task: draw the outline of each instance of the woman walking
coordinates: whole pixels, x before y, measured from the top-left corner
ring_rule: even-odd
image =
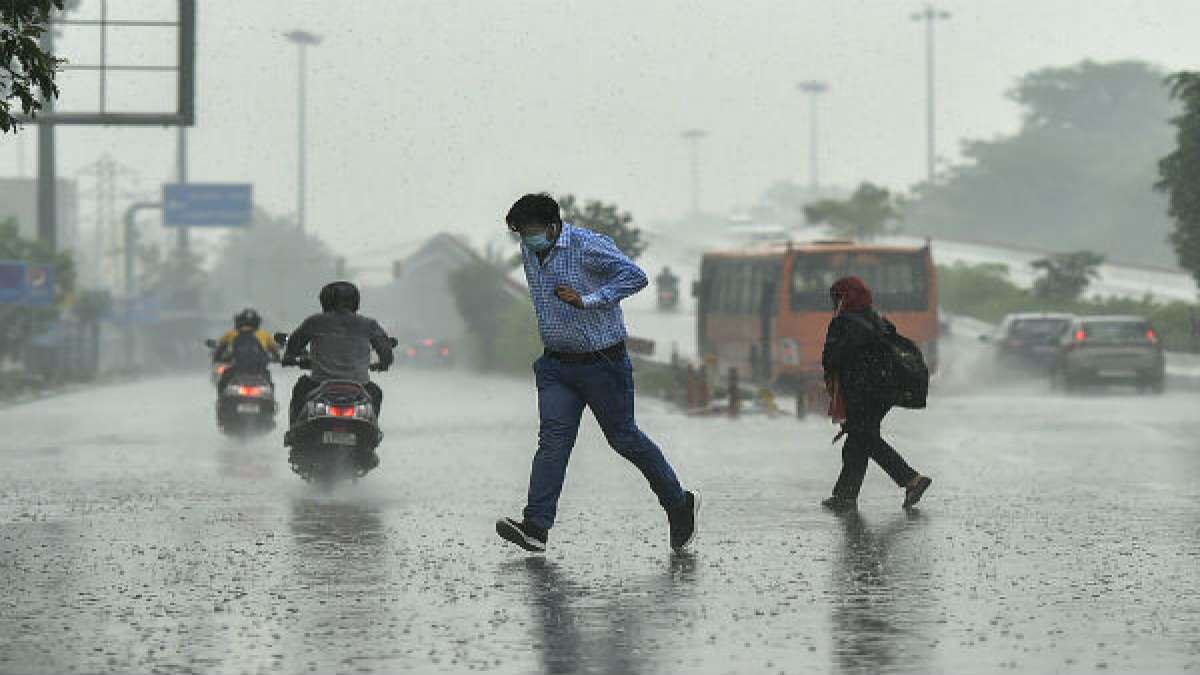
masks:
[[[916,472],[880,435],[880,423],[898,397],[898,385],[890,347],[881,340],[883,334],[896,332],[894,325],[873,310],[871,291],[859,277],[849,276],[837,280],[829,290],[835,313],[828,328],[822,359],[825,381],[831,397],[830,413],[835,422],[841,422],[846,439],[842,450],[843,466],[831,495],[821,503],[832,510],[854,509],[867,467],[868,458],[874,460],[905,492],[903,509],[916,504],[931,484],[931,479]]]

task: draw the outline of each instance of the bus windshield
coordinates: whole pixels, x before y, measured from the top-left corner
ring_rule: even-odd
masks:
[[[796,255],[792,278],[792,309],[799,311],[832,311],[829,289],[838,278],[853,275],[862,278],[871,289],[877,307],[886,311],[918,311],[929,309],[929,276],[924,251],[888,251],[882,252],[851,251],[847,252],[802,252]]]

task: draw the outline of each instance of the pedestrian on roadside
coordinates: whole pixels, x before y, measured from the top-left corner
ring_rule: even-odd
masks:
[[[694,492],[684,490],[661,450],[635,423],[632,366],[625,347],[626,333],[620,301],[647,286],[647,276],[608,237],[562,221],[558,203],[547,194],[527,194],[514,203],[505,218],[509,229],[520,236],[524,269],[545,353],[533,363],[540,421],[537,450],[533,459],[526,506],[521,520],[502,518],[495,523],[499,536],[529,551],[544,552],[584,408],[590,408],[611,447],[640,470],[668,516],[670,546],[679,551],[694,539],[700,499]]]
[[[896,330],[894,325],[873,309],[871,291],[859,277],[849,276],[837,280],[829,291],[835,313],[829,325],[822,356],[825,380],[831,396],[830,412],[836,422],[841,422],[842,430],[835,439],[846,436],[842,451],[843,467],[830,496],[821,503],[834,511],[856,508],[857,499],[867,468],[868,458],[873,460],[906,492],[902,506],[906,509],[916,504],[931,484],[931,479],[918,473],[881,437],[880,424],[896,401],[899,389],[892,352],[881,336]]]

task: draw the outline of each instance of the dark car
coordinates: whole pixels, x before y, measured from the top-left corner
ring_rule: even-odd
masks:
[[[398,363],[420,366],[433,367],[444,367],[453,365],[453,353],[448,342],[431,338],[426,338],[411,342],[401,348],[397,355]]]
[[[1004,367],[1019,367],[1049,374],[1057,359],[1060,339],[1076,317],[1070,314],[1048,313],[1019,313],[1007,315],[1000,324],[995,334],[986,340],[994,343],[997,362]]]
[[[1164,351],[1156,331],[1144,318],[1136,316],[1091,316],[1075,319],[1067,332],[1061,337],[1053,374],[1054,386],[1068,391],[1082,385],[1120,383],[1136,385],[1140,390],[1161,393],[1165,387],[1165,360]]]

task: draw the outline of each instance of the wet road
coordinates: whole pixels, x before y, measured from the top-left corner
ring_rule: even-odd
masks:
[[[590,418],[581,434],[548,556],[528,557],[494,538],[494,517],[519,514],[535,432],[532,383],[445,373],[399,371],[385,375],[387,437],[382,467],[364,481],[329,495],[315,494],[289,472],[277,437],[241,444],[217,436],[204,377],[180,377],[106,388],[0,411],[0,672],[556,672],[639,673],[948,672],[1198,672],[1200,664],[1200,397],[1183,391],[1152,399],[1125,392],[1063,399],[1031,384],[972,394],[970,377],[948,380],[929,412],[898,412],[888,421],[895,446],[936,481],[921,509],[907,516],[899,508],[901,494],[872,466],[857,515],[834,516],[819,509],[839,464],[828,423],[814,419],[687,419],[646,398],[639,409],[642,426],[665,447],[684,480],[707,498],[695,554],[670,555],[665,520],[638,474],[609,450]]]

